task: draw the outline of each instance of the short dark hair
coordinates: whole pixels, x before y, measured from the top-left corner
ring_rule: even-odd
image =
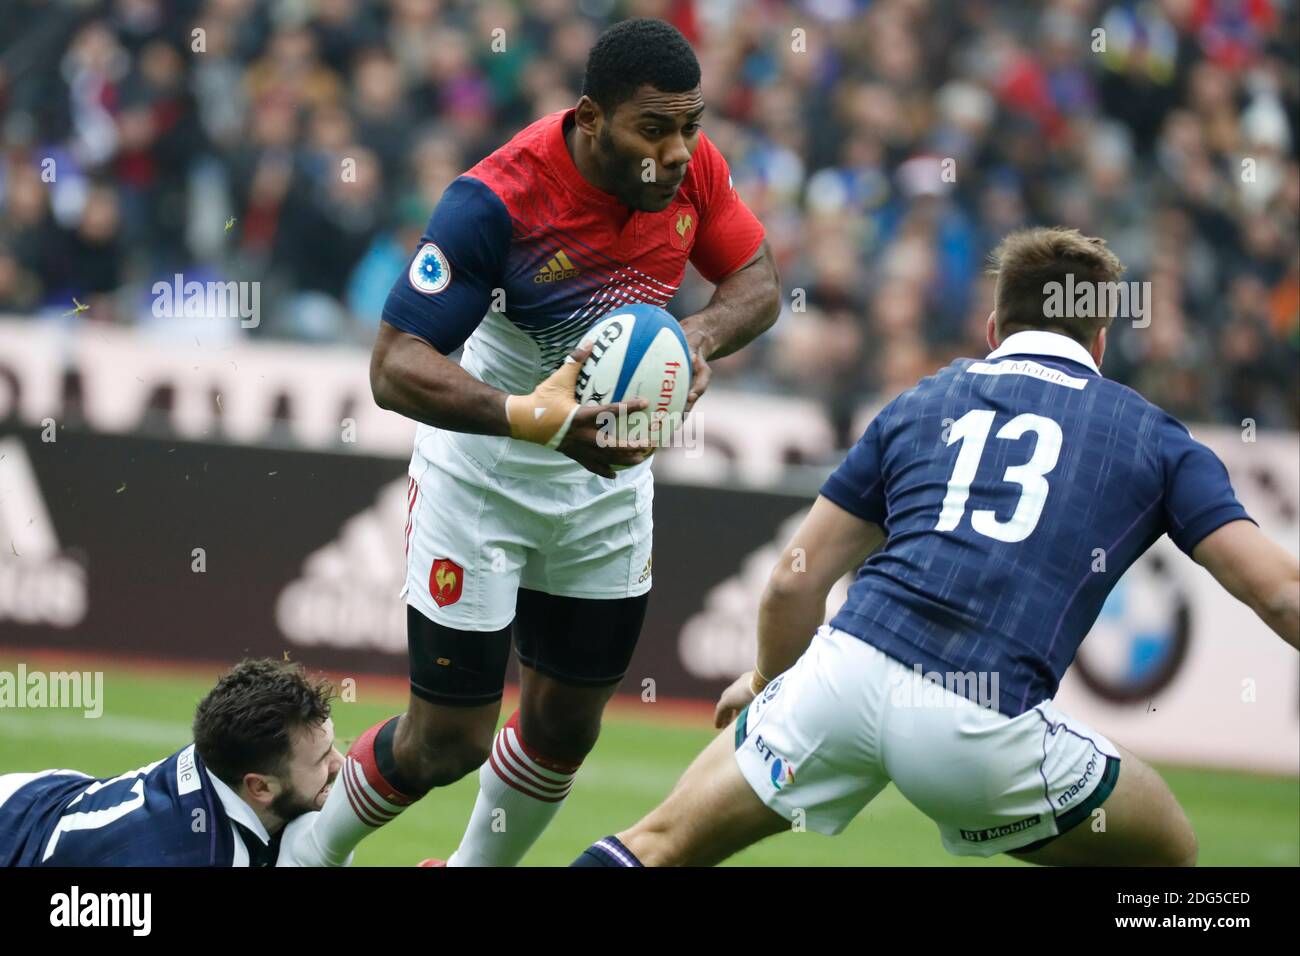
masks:
[[[1061,227],[1040,227],[1016,231],[1006,236],[991,255],[991,271],[997,278],[994,312],[998,335],[1003,338],[1017,331],[1036,329],[1056,329],[1087,346],[1100,328],[1108,327],[1115,316],[1100,313],[1087,316],[1049,316],[1046,306],[1049,284],[1065,282],[1067,275],[1072,275],[1074,283],[1115,283],[1124,272],[1124,266],[1102,238],[1085,236],[1076,229]]]
[[[589,53],[582,91],[608,113],[612,113],[622,103],[632,97],[641,85],[647,84],[665,93],[689,92],[700,84],[700,67],[694,52],[685,37],[671,24],[657,18],[633,18],[616,23],[602,33]]]
[[[222,677],[197,707],[192,729],[196,750],[208,769],[230,786],[237,788],[247,772],[282,775],[291,751],[293,731],[325,721],[330,715],[330,701],[335,695],[333,686],[323,678],[308,678],[300,664],[266,659],[244,659]]]

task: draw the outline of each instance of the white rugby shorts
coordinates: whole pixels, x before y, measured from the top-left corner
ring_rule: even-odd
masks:
[[[505,462],[486,463],[470,458],[448,432],[424,429],[410,464],[406,534],[407,560],[406,601],[433,622],[458,630],[499,631],[513,620],[519,587],[563,597],[610,599],[639,596],[651,589],[653,478],[648,464],[629,469],[611,481],[576,467],[573,475],[562,478],[511,473]]]
[[[736,757],[740,770],[759,798],[777,813],[824,834],[838,834],[889,782],[937,824],[945,848],[955,855],[988,856],[1022,848],[1057,835],[1086,820],[1111,792],[1119,775],[1119,752],[1109,740],[1045,702],[1013,718],[982,706],[926,678],[851,634],[823,625],[797,664],[769,684],[736,721]]]

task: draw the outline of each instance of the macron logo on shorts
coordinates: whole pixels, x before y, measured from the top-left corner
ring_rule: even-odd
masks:
[[[1081,777],[1067,788],[1057,799],[1057,807],[1063,807],[1076,797],[1081,794],[1096,771],[1098,760],[1098,754],[1095,750]]]

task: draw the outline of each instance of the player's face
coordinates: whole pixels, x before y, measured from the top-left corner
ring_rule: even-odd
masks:
[[[286,775],[279,778],[283,788],[272,800],[270,810],[287,823],[306,812],[321,809],[342,764],[342,757],[334,746],[334,730],[332,720],[328,719],[321,723],[299,728],[291,737],[292,747]]]
[[[644,84],[632,98],[620,104],[611,115],[605,116],[596,139],[596,149],[608,181],[622,200],[633,209],[654,213],[667,208],[674,199],[686,174],[687,165],[698,144],[701,116],[704,110],[703,96],[699,87],[684,93],[665,93]]]

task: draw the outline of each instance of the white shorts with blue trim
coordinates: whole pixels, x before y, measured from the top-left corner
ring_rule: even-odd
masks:
[[[936,822],[945,848],[955,855],[984,856],[1031,847],[1086,821],[1112,791],[1120,769],[1119,751],[1109,740],[1045,702],[1012,718],[937,684],[854,636],[823,626],[797,664],[769,684],[736,721],[736,758],[741,772],[760,799],[778,814],[826,834],[839,833],[891,780],[912,804]]]

